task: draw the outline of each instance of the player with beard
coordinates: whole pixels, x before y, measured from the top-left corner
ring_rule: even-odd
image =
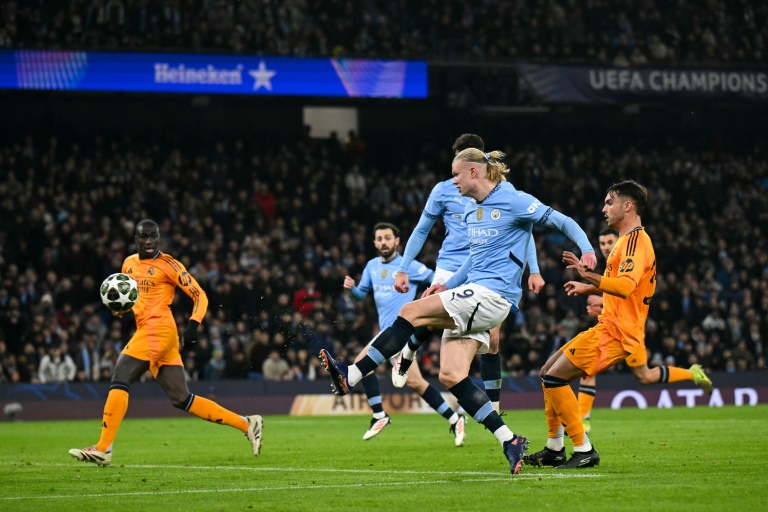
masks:
[[[541,371],[548,431],[548,439],[544,449],[525,458],[526,462],[533,465],[553,465],[558,469],[571,469],[591,467],[600,464],[600,456],[591,443],[580,419],[577,398],[569,384],[577,378],[596,375],[625,359],[632,366],[632,358],[639,354],[645,357],[645,325],[649,309],[656,287],[656,259],[652,243],[642,224],[641,218],[648,200],[648,189],[632,180],[627,180],[612,185],[608,188],[602,211],[609,227],[618,231],[619,237],[608,256],[604,275],[593,273],[581,263],[575,255],[567,251],[563,252],[563,262],[585,282],[569,281],[563,286],[569,296],[603,294],[604,307],[596,326],[578,334],[547,360]],[[552,435],[562,426],[573,443],[574,454],[565,462],[563,436]],[[696,383],[711,393],[712,383],[701,370]]]
[[[692,381],[711,395],[712,390],[710,381],[699,364],[694,364],[688,369],[665,365],[652,368],[648,366],[648,358],[645,344],[636,350],[631,356],[626,359],[626,363],[639,383],[645,385],[661,383],[671,383],[685,381]],[[596,376],[585,376],[580,381],[578,397],[579,412],[586,433],[589,434],[591,430],[591,411],[596,395]],[[607,228],[601,231],[599,235],[599,243],[601,252],[607,261],[619,237],[619,232],[613,229]],[[603,298],[598,295],[590,295],[587,300],[587,314],[592,318],[598,318],[602,311]],[[543,459],[548,462],[556,462],[553,457]],[[563,435],[562,428],[559,428],[559,436]],[[563,451],[561,456],[563,463],[565,455]]]
[[[398,228],[388,223],[378,223],[374,228],[374,245],[379,255],[368,262],[362,274],[360,285],[356,287],[354,280],[349,276],[345,277],[344,288],[349,290],[355,300],[362,301],[372,289],[379,318],[380,332],[391,326],[403,305],[414,300],[416,291],[415,286],[405,293],[397,293],[394,288],[395,279],[401,266],[402,257],[397,251],[400,242]],[[422,377],[418,365],[414,364],[408,376],[407,385],[424,399],[430,406],[450,422],[450,431],[454,436],[455,447],[462,446],[464,439],[465,416],[455,412],[443,399],[440,392]],[[361,380],[373,413],[373,417],[369,428],[363,436],[364,441],[373,438],[391,423],[391,419],[383,409],[378,377],[373,371]],[[407,268],[407,273],[411,282],[417,284],[428,283],[432,280],[434,272],[418,261],[412,261]],[[368,354],[368,350],[375,338],[358,355],[355,362],[362,360]]]
[[[197,330],[207,311],[208,301],[205,293],[180,262],[159,250],[160,233],[158,224],[148,218],[136,224],[135,237],[138,253],[127,257],[122,265],[122,272],[134,278],[139,286],[139,298],[132,310],[138,328],[119,356],[113,374],[109,392],[103,413],[101,436],[96,445],[83,449],[70,449],[69,454],[79,460],[107,467],[111,463],[113,442],[127,410],[130,385],[149,370],[176,407],[208,421],[231,426],[243,432],[251,444],[253,456],[259,455],[262,442],[262,417],[258,415],[242,416],[225,409],[213,401],[190,393],[185,379],[180,350],[184,343],[194,343],[197,339]],[[191,317],[181,341],[170,307],[177,287],[194,301]]]

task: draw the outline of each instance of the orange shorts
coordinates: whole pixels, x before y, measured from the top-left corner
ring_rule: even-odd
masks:
[[[580,333],[562,347],[561,350],[564,354],[574,365],[582,370],[589,376],[594,376],[632,355],[626,351],[621,342],[610,335],[600,323],[594,327]]]
[[[178,332],[175,324],[168,322],[160,322],[141,326],[121,352],[140,360],[149,361],[152,374],[156,377],[160,367],[166,365],[184,366],[179,351],[179,341]]]
[[[627,356],[626,361],[627,365],[633,368],[641,366],[646,365],[648,361],[647,353],[646,349],[644,345],[640,345],[634,353]]]

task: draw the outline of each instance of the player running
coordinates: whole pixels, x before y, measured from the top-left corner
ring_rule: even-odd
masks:
[[[644,347],[645,327],[648,311],[656,286],[656,258],[650,238],[642,226],[641,217],[648,199],[647,189],[633,180],[627,180],[608,187],[603,210],[608,227],[619,231],[619,238],[609,255],[603,277],[586,269],[571,252],[563,252],[563,261],[588,283],[570,281],[564,285],[568,295],[604,294],[604,309],[596,326],[577,335],[548,360],[542,369],[545,409],[550,436],[544,449],[528,457],[526,461],[532,464],[545,464],[557,454],[564,455],[563,438],[550,437],[562,424],[573,444],[574,452],[570,459],[555,467],[560,470],[597,466],[601,458],[591,443],[580,420],[577,399],[569,383],[579,377],[596,374],[635,354]]]
[[[660,383],[690,381],[703,388],[710,395],[712,391],[712,384],[699,364],[694,364],[688,369],[664,365],[652,368],[647,365],[648,359],[645,345],[644,344],[625,360],[634,376],[640,384],[646,385]],[[585,432],[589,434],[591,430],[591,411],[596,395],[596,376],[586,376],[581,379],[578,394],[579,413],[584,425]],[[599,243],[601,252],[607,261],[619,236],[618,232],[614,229],[606,228],[599,233]],[[596,319],[602,312],[603,298],[598,295],[590,295],[587,300],[587,315]],[[565,456],[563,450],[562,457],[562,463]],[[561,428],[559,432],[560,437],[563,433]]]
[[[103,414],[101,437],[95,445],[84,449],[70,449],[69,454],[81,461],[95,463],[100,466],[107,466],[111,463],[113,442],[127,410],[130,385],[149,370],[166,393],[174,406],[208,421],[231,426],[243,432],[251,444],[253,455],[258,456],[261,450],[263,421],[260,415],[242,416],[234,413],[205,398],[190,393],[185,379],[180,351],[182,345],[170,307],[177,287],[182,289],[194,302],[192,314],[184,334],[183,343],[194,343],[197,338],[197,330],[206,313],[208,302],[206,294],[179,261],[159,250],[160,228],[153,220],[145,219],[136,224],[135,237],[138,253],[127,257],[122,265],[122,272],[132,276],[140,287],[139,299],[132,309],[137,327],[136,332],[120,354],[116,364]]]

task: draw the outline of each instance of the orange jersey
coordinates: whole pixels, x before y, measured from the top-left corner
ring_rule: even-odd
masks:
[[[636,284],[635,290],[625,299],[607,293],[603,295],[604,306],[599,321],[610,335],[621,342],[627,352],[633,354],[638,346],[644,346],[645,338],[645,326],[650,304],[656,288],[656,262],[654,250],[650,238],[641,226],[618,239],[608,258],[604,276],[609,278],[630,279]]]
[[[208,301],[205,293],[194,278],[186,270],[184,265],[169,255],[158,251],[158,255],[150,259],[140,259],[137,253],[128,257],[123,262],[122,272],[129,275],[139,284],[139,299],[132,309],[138,329],[147,323],[167,322],[174,323],[173,315],[170,308],[174,297],[176,287],[181,288],[194,302],[191,319],[202,322],[208,307]]]

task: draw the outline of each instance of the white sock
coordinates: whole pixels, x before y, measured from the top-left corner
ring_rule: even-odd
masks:
[[[498,428],[494,433],[494,435],[503,447],[503,442],[511,440],[514,436],[513,432],[506,425],[502,425],[504,426]]]
[[[373,413],[373,418],[376,419],[381,419],[385,417],[386,416],[386,412],[385,412],[381,411],[383,412]]]
[[[496,412],[500,414],[500,402],[496,401],[498,402],[491,402],[493,407]]]
[[[458,422],[459,416],[455,411],[452,416],[448,420],[451,425],[455,424]]]
[[[408,345],[406,344],[402,351],[402,355],[404,359],[413,360],[415,353],[414,351],[410,349]]]
[[[593,448],[589,439],[586,433],[584,435],[584,443],[578,446],[574,446],[574,452],[587,452],[592,450]]]
[[[363,376],[355,364],[348,367],[348,383],[350,387],[354,387],[362,380]]]
[[[564,449],[564,429],[561,424],[554,438],[548,438],[546,443],[546,447],[554,451],[559,451]]]

